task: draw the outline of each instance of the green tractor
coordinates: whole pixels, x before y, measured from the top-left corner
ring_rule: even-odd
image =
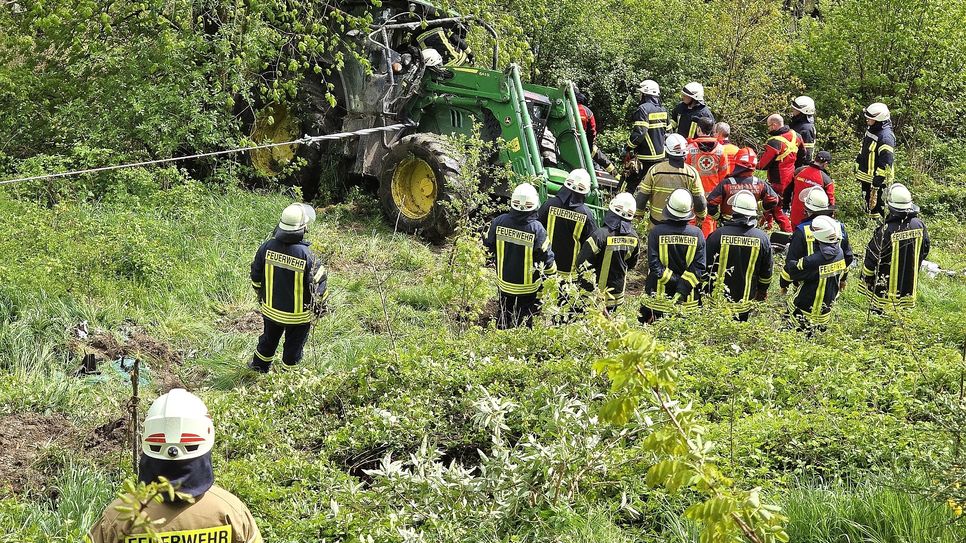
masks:
[[[486,190],[507,197],[514,183],[525,180],[535,182],[543,200],[557,193],[571,169],[584,168],[591,174],[592,188],[586,202],[600,214],[604,207],[600,186],[616,188],[617,180],[596,171],[580,118],[573,83],[567,82],[556,88],[522,83],[519,66],[512,65],[504,71],[496,70],[498,38],[489,26],[474,18],[440,12],[435,6],[417,1],[388,0],[376,8],[360,3],[359,9],[375,9],[371,34],[355,37],[371,69],[366,69],[357,57],[348,54],[336,82],[337,108],[324,104],[305,115],[300,124],[274,110],[275,119],[300,127],[307,135],[358,130],[404,123],[406,129],[361,135],[328,144],[327,153],[341,156],[341,172],[378,179],[378,196],[387,218],[401,231],[420,234],[434,241],[445,239],[453,230],[450,202],[459,195],[461,158],[445,143],[445,135],[472,135],[476,129],[483,140],[500,144],[490,160],[497,164],[508,164],[512,172],[510,183],[494,183]],[[450,44],[461,41],[469,24],[476,23],[490,32],[494,42],[490,69],[451,61],[461,54],[473,58],[469,50],[457,50]],[[428,35],[443,36],[440,47],[452,63],[435,66],[424,59],[427,48],[419,37]],[[312,150],[281,150],[282,157],[301,156]]]

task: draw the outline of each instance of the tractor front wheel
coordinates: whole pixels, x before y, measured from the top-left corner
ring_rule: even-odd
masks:
[[[440,137],[434,134],[415,134],[401,139],[389,152],[384,163],[385,167],[380,178],[378,194],[383,209],[389,221],[397,230],[408,233],[418,233],[434,242],[440,242],[450,235],[455,227],[454,214],[454,189],[457,185],[460,172],[460,160],[449,150]]]

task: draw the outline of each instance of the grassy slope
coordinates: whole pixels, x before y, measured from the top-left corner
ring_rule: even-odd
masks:
[[[441,495],[420,506],[406,503],[419,492],[356,486],[387,452],[413,453],[424,439],[442,451],[443,461],[477,462],[476,448],[489,451],[491,437],[472,419],[483,390],[516,403],[505,420],[513,441],[530,434],[556,452],[561,425],[546,415],[546,406],[570,396],[593,405],[607,384],[589,372],[605,338],[588,337],[586,324],[505,332],[464,325],[438,277],[446,262],[437,250],[406,236],[392,236],[369,204],[345,204],[328,210],[311,236],[331,267],[333,312],[316,325],[304,364],[297,370],[256,379],[243,369],[258,334],[240,325],[255,307],[246,275],[251,254],[270,229],[286,199],[234,191],[215,196],[189,185],[111,205],[63,205],[52,210],[0,197],[0,227],[11,234],[0,241],[0,416],[27,412],[64,414],[82,436],[122,415],[128,389],[117,374],[93,381],[68,376],[80,363],[67,347],[70,328],[84,319],[97,328],[118,331],[135,325],[187,355],[175,373],[206,398],[217,422],[216,468],[219,481],[249,503],[270,541],[311,541],[374,533],[404,538],[398,525],[416,524],[429,540],[504,539],[513,533],[563,541],[675,539],[688,532],[673,513],[678,503],[644,487],[640,479],[649,459],[636,453],[636,442],[607,453],[609,471],[579,480],[579,490],[547,504],[513,506],[504,518],[480,520],[470,511],[443,513],[413,523],[410,508],[427,510],[450,503]],[[961,280],[923,280],[920,309],[901,326],[869,316],[853,288],[840,300],[831,330],[813,340],[775,328],[781,311],[777,295],[749,324],[727,322],[707,311],[687,322],[668,320],[654,328],[661,339],[684,351],[682,394],[700,403],[721,446],[722,464],[749,484],[763,484],[774,498],[791,503],[793,541],[833,541],[865,529],[885,541],[900,540],[902,523],[922,522],[907,531],[911,541],[958,540],[964,533],[942,528],[946,512],[902,494],[888,496],[889,512],[857,507],[870,490],[852,491],[849,485],[917,466],[924,457],[947,455],[949,439],[933,421],[933,403],[956,386],[966,287]],[[0,492],[0,531],[19,541],[72,541],[96,516],[131,462],[119,447],[106,454],[78,451],[77,440],[48,446],[34,465],[58,491]],[[937,249],[930,258],[948,267],[964,266],[964,228],[949,219],[930,222]],[[828,488],[785,491],[815,477],[831,481]],[[636,518],[618,507],[622,490],[642,515]],[[869,233],[853,228],[853,244],[860,250]],[[816,516],[838,519],[817,527]],[[330,499],[342,505],[335,515]]]

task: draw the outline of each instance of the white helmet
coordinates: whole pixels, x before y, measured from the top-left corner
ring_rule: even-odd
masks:
[[[282,212],[278,226],[280,230],[291,232],[302,230],[307,230],[310,225],[315,222],[316,216],[314,208],[308,204],[300,203],[295,203],[286,207]]]
[[[665,217],[672,220],[689,220],[695,217],[693,210],[693,198],[691,193],[685,189],[680,188],[673,191],[668,200],[664,210]]]
[[[815,115],[815,104],[813,98],[806,96],[799,96],[792,100],[791,104],[791,108],[805,115]]]
[[[740,215],[752,218],[756,218],[758,214],[758,203],[753,193],[747,190],[740,190],[727,200],[733,211],[733,215]]]
[[[866,118],[880,122],[888,121],[891,117],[888,107],[884,103],[878,102],[866,107],[863,112]]]
[[[590,174],[583,168],[572,170],[566,179],[564,185],[575,193],[586,195],[590,192]]]
[[[841,227],[838,222],[830,217],[824,215],[815,218],[812,222],[810,227],[816,240],[823,243],[830,244],[838,243],[841,239]]]
[[[803,203],[807,211],[814,212],[825,211],[829,209],[830,204],[828,196],[826,192],[823,188],[816,186],[812,186],[803,191],[799,194],[799,198]]]
[[[616,214],[625,219],[629,220],[633,219],[636,213],[637,207],[635,198],[629,192],[623,192],[616,195],[611,201],[609,205],[609,209]]]
[[[699,102],[704,102],[704,89],[703,85],[697,82],[689,82],[682,90],[683,94],[690,97],[695,100]]]
[[[665,140],[665,151],[672,156],[683,157],[687,152],[687,141],[681,134],[673,133],[667,136]]]
[[[912,199],[911,193],[906,186],[900,183],[894,183],[889,188],[885,199],[888,206],[893,209],[901,211],[912,209],[914,206]]]
[[[529,183],[522,183],[514,189],[511,198],[511,208],[520,211],[531,211],[535,209],[539,206],[539,196],[535,187]]]
[[[423,62],[425,66],[430,67],[441,66],[443,63],[443,59],[440,53],[436,49],[432,48],[429,48],[421,50],[421,55]]]
[[[214,427],[207,408],[200,398],[183,389],[176,388],[159,397],[153,402],[146,415],[142,437],[142,450],[145,455],[162,460],[184,460],[200,457],[212,450],[214,442]]]
[[[642,94],[646,95],[660,97],[660,88],[657,82],[650,80],[645,80],[640,83],[638,90]]]

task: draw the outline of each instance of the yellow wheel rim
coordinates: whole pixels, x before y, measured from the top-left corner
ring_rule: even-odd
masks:
[[[392,197],[396,206],[405,217],[417,220],[422,219],[429,215],[436,201],[438,188],[434,171],[426,161],[415,157],[409,157],[398,164],[392,177],[391,188]]]
[[[257,144],[289,141],[299,138],[298,127],[295,117],[289,113],[288,109],[278,104],[273,104],[260,111],[257,115],[251,138]],[[260,173],[271,176],[280,174],[283,169],[294,157],[299,144],[288,145],[250,151],[252,165]]]

